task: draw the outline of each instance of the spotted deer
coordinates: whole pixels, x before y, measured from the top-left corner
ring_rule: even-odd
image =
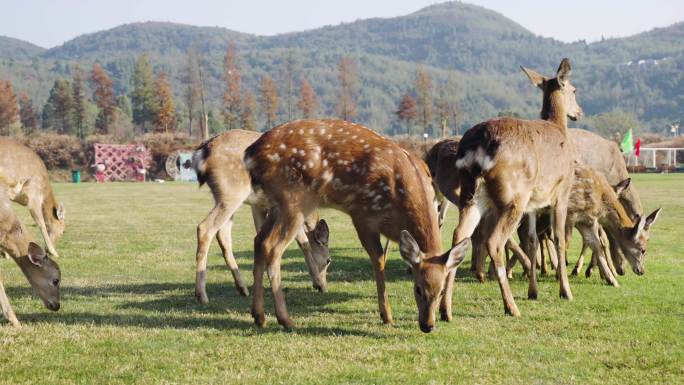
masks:
[[[62,235],[65,227],[65,210],[62,204],[57,202],[50,183],[47,170],[43,162],[35,152],[27,147],[13,140],[6,138],[0,138],[0,185],[7,187],[7,194],[11,200],[28,207],[31,215],[37,225],[46,244],[47,252],[53,256],[58,256],[55,246]]]
[[[385,262],[380,235],[399,243],[401,257],[412,269],[420,330],[426,332],[433,330],[438,306],[443,319],[451,319],[451,297],[444,295],[445,276],[461,262],[469,242],[466,238],[445,253],[441,252],[441,239],[435,211],[431,208],[434,196],[429,173],[424,163],[392,141],[363,126],[340,120],[301,120],[284,124],[267,132],[246,150],[244,161],[252,179],[253,189],[263,191],[274,207],[254,240],[255,254],[252,314],[257,325],[262,327],[265,322],[263,298],[263,275],[265,270],[270,280],[278,323],[289,330],[293,325],[288,314],[281,283],[280,260],[285,247],[291,242],[307,214],[319,207],[332,207],[350,215],[360,241],[370,258],[375,278],[381,319],[385,323],[393,323],[393,318],[385,287]]]
[[[625,161],[620,150],[615,142],[605,139],[594,133],[580,129],[570,129],[569,133],[578,151],[578,159],[584,164],[590,167],[606,178],[607,182],[614,186],[629,177]],[[619,194],[619,199],[628,215],[634,220],[644,215],[639,195],[634,185],[631,184]],[[625,258],[617,244],[610,234],[606,234],[611,257],[608,262],[612,261],[616,272],[620,275],[625,274],[622,265]],[[587,275],[591,275],[592,262],[587,270]],[[574,269],[572,273],[577,273],[581,265]],[[579,256],[582,261],[583,252]]]
[[[59,310],[60,306],[59,286],[60,282],[60,271],[58,265],[48,257],[39,245],[30,241],[29,234],[16,216],[11,206],[9,194],[6,187],[0,185],[0,251],[10,256],[20,268],[47,308],[53,311]],[[20,323],[17,319],[4,289],[2,277],[0,273],[0,305],[4,317],[15,327],[19,327]]]
[[[250,205],[255,226],[258,231],[267,216],[270,204],[263,193],[252,191],[249,175],[243,164],[244,150],[261,136],[259,132],[240,130],[232,130],[212,138],[199,146],[193,154],[193,163],[201,187],[205,182],[209,187],[214,198],[215,205],[208,215],[197,227],[197,243],[196,297],[202,303],[208,303],[206,291],[206,275],[207,253],[212,239],[215,235],[221,248],[224,259],[232,274],[238,292],[245,297],[250,293],[241,276],[233,254],[231,233],[234,214],[242,203]],[[325,291],[327,286],[326,273],[331,261],[328,246],[329,231],[326,222],[318,219],[316,211],[310,213],[296,234],[296,239],[304,255],[314,287],[320,291]]]
[[[566,226],[567,242],[569,240],[573,226],[579,230],[585,242],[596,257],[601,274],[612,286],[620,286],[608,266],[607,256],[601,243],[600,227],[603,227],[629,262],[635,274],[640,275],[644,273],[644,264],[650,228],[659,216],[661,209],[657,209],[645,217],[637,215],[634,219],[627,212],[620,201],[619,196],[630,187],[631,182],[629,178],[622,181],[613,188],[603,175],[584,165],[578,164],[575,168],[575,178],[568,208],[568,216]]]
[[[547,78],[534,71],[521,67],[535,86],[539,87],[543,92],[542,120],[533,121],[505,118],[486,121],[475,126],[466,132],[459,144],[453,169],[460,185],[459,210],[459,222],[453,236],[453,245],[472,235],[481,218],[488,252],[494,262],[496,273],[503,299],[505,313],[515,316],[520,315],[509,285],[504,260],[504,246],[523,216],[527,214],[531,230],[536,241],[535,211],[547,207],[551,207],[560,274],[560,297],[571,300],[572,296],[566,272],[565,259],[565,242],[557,242],[565,239],[565,223],[569,195],[573,177],[574,149],[567,136],[567,119],[576,119],[583,114],[575,98],[575,87],[569,83],[571,65],[569,59],[562,59],[555,78]],[[528,298],[537,298],[536,263],[531,263]],[[538,245],[532,242],[532,249],[525,250],[527,255],[535,256]]]

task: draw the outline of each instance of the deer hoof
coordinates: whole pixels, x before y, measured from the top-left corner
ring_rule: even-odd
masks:
[[[245,287],[236,287],[237,290],[239,294],[243,297],[248,297],[249,295],[249,290]]]
[[[199,302],[204,305],[208,303],[208,298],[206,294],[201,292],[196,292],[195,296],[198,301]]]

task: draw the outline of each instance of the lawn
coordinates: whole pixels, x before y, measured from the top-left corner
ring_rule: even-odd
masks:
[[[54,313],[44,309],[13,261],[0,260],[6,288],[23,328],[16,330],[0,319],[0,384],[143,383],[192,383],[326,384],[335,383],[390,384],[456,383],[473,384],[630,384],[683,383],[684,371],[684,175],[638,175],[633,178],[648,212],[662,205],[663,213],[653,228],[644,277],[629,272],[620,279],[620,289],[601,284],[596,274],[590,279],[571,277],[574,302],[559,300],[557,283],[551,277],[541,277],[538,301],[526,300],[527,284],[517,271],[511,285],[523,317],[516,319],[504,316],[497,282],[476,283],[466,268],[459,271],[454,298],[454,320],[450,323],[438,322],[432,334],[420,333],[410,279],[394,245],[388,265],[388,290],[395,320],[393,327],[381,324],[370,263],[357,240],[348,217],[336,211],[322,211],[330,226],[333,262],[329,274],[329,291],[323,295],[313,290],[300,252],[292,245],[283,261],[284,281],[290,314],[297,327],[292,333],[283,333],[274,318],[270,290],[266,291],[267,326],[257,330],[249,314],[250,299],[238,296],[215,241],[210,252],[207,287],[210,303],[203,306],[194,300],[195,227],[213,205],[208,189],[192,184],[55,184],[56,192],[67,208],[67,231],[58,246],[63,279],[61,311]],[[251,252],[254,233],[250,212],[245,206],[237,213],[233,244],[245,279],[251,284]],[[443,232],[445,248],[457,218],[454,209]],[[17,208],[32,233],[39,235],[25,208]],[[569,255],[571,264],[576,260],[579,243],[574,241]]]

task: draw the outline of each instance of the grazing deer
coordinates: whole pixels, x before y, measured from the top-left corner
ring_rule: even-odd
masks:
[[[0,185],[7,187],[7,193],[10,199],[22,205],[27,206],[33,219],[36,223],[46,244],[47,252],[53,256],[58,256],[55,245],[63,233],[65,226],[65,208],[56,201],[45,165],[35,152],[27,147],[13,140],[6,138],[0,138]]]
[[[591,132],[580,129],[570,129],[569,133],[578,151],[578,159],[583,163],[603,175],[610,184],[614,186],[629,177],[625,161],[621,152],[616,143]],[[634,185],[630,184],[626,189],[619,194],[619,199],[628,215],[634,220],[644,214],[639,195]],[[618,275],[625,274],[622,265],[624,258],[620,249],[610,234],[607,235],[611,258],[608,262],[612,262]],[[591,275],[592,263],[587,270],[587,275]],[[577,268],[573,273],[579,272]]]
[[[59,310],[60,306],[59,292],[60,272],[58,265],[47,256],[40,246],[29,241],[29,234],[16,216],[12,209],[8,192],[4,186],[0,186],[0,251],[8,254],[18,265],[47,308],[53,311]],[[1,275],[0,276],[0,307],[5,318],[15,327],[19,327],[20,325],[5,292]]]
[[[601,225],[617,245],[631,265],[634,272],[638,275],[644,274],[644,263],[650,227],[657,219],[661,211],[660,207],[646,217],[638,216],[633,220],[627,212],[619,200],[619,196],[630,187],[630,179],[625,179],[616,186],[614,190],[604,177],[589,167],[579,164],[575,168],[575,179],[568,209],[568,216],[566,226],[566,234],[568,243],[573,225],[579,230],[585,242],[596,257],[601,273],[612,286],[619,286],[608,265],[607,258],[601,243],[600,229]]]
[[[571,65],[569,59],[562,59],[555,78],[547,78],[531,70],[521,67],[535,86],[543,90],[543,104],[540,121],[528,121],[506,118],[487,121],[474,126],[463,137],[458,146],[454,168],[460,185],[459,209],[460,213],[459,222],[453,237],[453,245],[470,236],[482,218],[482,230],[487,237],[487,248],[494,264],[504,303],[504,313],[516,316],[520,315],[511,291],[504,262],[504,246],[525,213],[530,223],[530,234],[534,234],[536,241],[535,211],[550,206],[553,214],[553,225],[560,270],[560,297],[570,300],[572,296],[566,272],[565,259],[565,242],[557,242],[565,239],[565,223],[569,195],[573,177],[574,149],[567,136],[567,118],[576,119],[583,113],[575,98],[575,87],[570,84]],[[529,298],[537,298],[536,275],[536,263],[531,263]],[[535,256],[538,245],[532,242],[532,247],[524,251],[529,256]]]
[[[435,319],[434,315],[438,305],[443,316],[450,315],[451,297],[443,295],[446,275],[461,263],[469,242],[465,239],[445,253],[441,253],[441,239],[435,211],[432,208],[434,193],[427,168],[423,162],[391,141],[363,126],[339,120],[301,120],[284,124],[267,132],[246,150],[244,160],[251,177],[254,189],[263,191],[273,205],[272,210],[255,238],[255,254],[252,314],[257,325],[262,327],[265,323],[263,297],[263,274],[266,269],[271,283],[277,321],[287,330],[293,325],[288,314],[281,284],[280,261],[283,252],[301,226],[307,214],[322,206],[335,208],[350,215],[360,241],[370,258],[375,277],[381,318],[386,323],[393,323],[392,314],[385,288],[385,261],[379,235],[399,242],[401,258],[413,268],[414,292],[419,314],[419,326],[424,333],[433,330]]]
[[[197,255],[196,297],[202,303],[208,303],[206,291],[206,275],[207,253],[212,239],[215,235],[222,250],[224,259],[232,274],[237,288],[241,295],[247,296],[249,292],[241,276],[233,254],[231,233],[234,214],[241,204],[245,203],[251,206],[254,223],[258,231],[265,219],[269,208],[269,203],[265,196],[252,190],[249,176],[243,162],[244,150],[262,135],[258,132],[239,130],[232,130],[214,137],[200,145],[193,155],[193,163],[201,186],[205,183],[209,185],[215,201],[215,205],[208,215],[197,227]],[[316,212],[312,212],[296,235],[296,239],[303,252],[314,287],[320,291],[325,291],[327,286],[326,275],[330,260],[328,245],[329,229],[324,219],[319,221]]]

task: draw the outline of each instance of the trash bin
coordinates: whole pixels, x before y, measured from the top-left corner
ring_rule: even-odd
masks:
[[[72,170],[72,182],[75,183],[80,183],[81,179],[81,171],[79,170]]]

